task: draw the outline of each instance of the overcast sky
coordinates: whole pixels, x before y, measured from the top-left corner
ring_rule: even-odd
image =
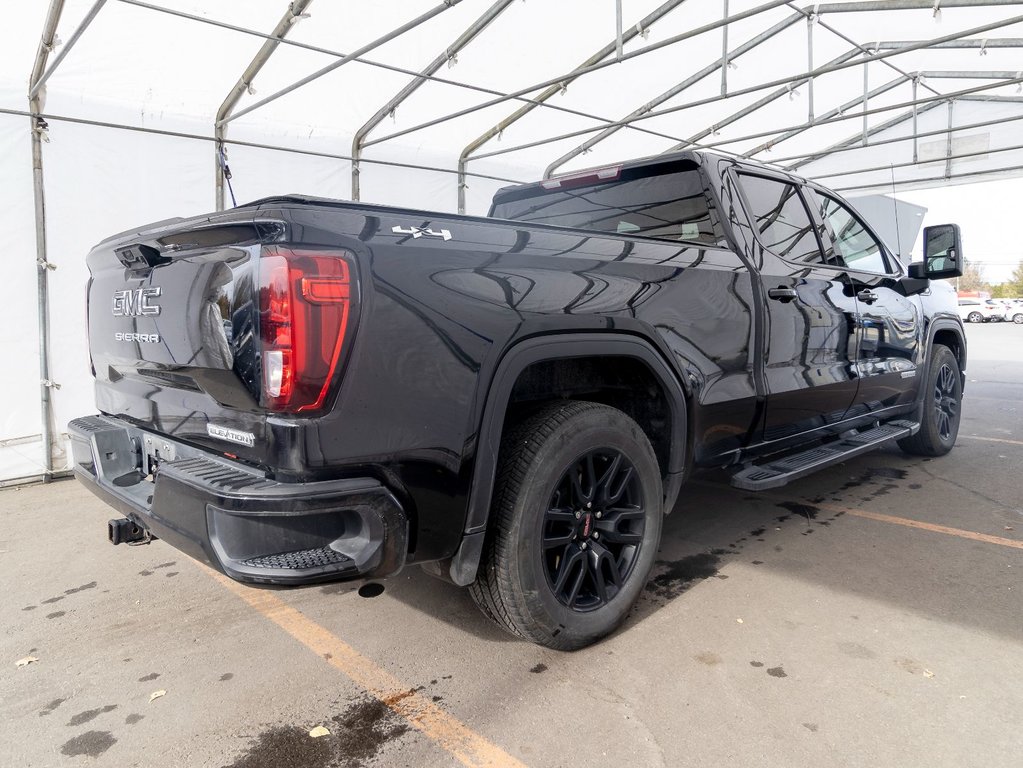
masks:
[[[957,223],[961,226],[964,252],[967,259],[981,266],[986,280],[992,283],[1002,282],[1008,279],[1016,265],[1023,259],[1023,238],[1021,234],[1021,217],[1023,213],[1023,179],[1008,179],[974,184],[947,186],[935,189],[899,192],[896,197],[926,207],[925,224]],[[914,249],[914,255],[920,256],[919,241]]]

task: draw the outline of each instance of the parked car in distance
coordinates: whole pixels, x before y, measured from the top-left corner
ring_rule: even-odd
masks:
[[[995,300],[975,298],[958,298],[958,310],[960,318],[965,322],[979,323],[993,321],[1002,321],[1006,319],[1007,313],[1006,308]]]
[[[1003,301],[1007,308],[1005,319],[1010,320],[1016,324],[1023,324],[1023,299],[1007,299]]]

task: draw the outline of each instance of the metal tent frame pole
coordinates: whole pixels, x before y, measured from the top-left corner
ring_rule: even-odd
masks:
[[[224,146],[227,130],[227,120],[242,97],[252,86],[254,80],[291,29],[307,10],[313,0],[293,0],[280,20],[242,74],[238,81],[225,98],[217,111],[214,125],[215,143],[215,203],[217,211],[223,211],[225,207],[225,198],[224,194],[225,174]]]
[[[641,116],[651,113],[659,106],[687,90],[694,85],[718,71],[727,68],[727,63],[746,53],[779,34],[803,19],[801,14],[796,13],[786,18],[720,57],[710,64],[658,95],[630,113],[624,118],[606,127],[597,134],[551,162],[543,172],[544,178],[550,178],[557,169],[574,158],[590,151],[592,147],[608,138]],[[727,90],[723,90],[718,98],[728,98]]]
[[[49,359],[49,322],[48,271],[54,267],[47,258],[45,194],[43,167],[42,144],[47,125],[42,115],[45,90],[36,87],[54,70],[46,71],[46,64],[55,44],[56,31],[63,10],[64,0],[51,0],[29,81],[29,99],[36,247],[37,277],[37,312],[41,413],[41,427],[44,467],[44,481],[48,481],[53,473],[54,416],[50,391],[55,385],[50,376]]]
[[[227,123],[250,113],[314,81],[369,52],[400,36],[459,4],[464,0],[443,0],[440,4],[408,22],[392,30],[336,61],[308,75],[248,107],[237,112],[221,121]]]
[[[908,120],[914,120],[914,128],[910,135],[899,138],[906,141],[914,140],[914,160],[917,154],[915,140],[928,135],[946,134],[948,130],[932,131],[921,135],[915,126],[917,118],[922,114],[942,104],[947,100],[970,100],[969,95],[954,93],[927,101],[916,99],[910,102],[911,109],[867,130],[867,139]],[[987,87],[991,89],[1020,82],[1015,73],[1007,71],[998,72],[972,73],[961,71],[940,72],[936,71],[913,73],[909,80],[914,81],[920,77],[933,77],[937,79],[992,79],[1001,81]],[[786,166],[786,170],[793,171],[811,162],[824,158],[837,151],[856,148],[856,144],[864,139],[862,132],[826,148],[803,156],[796,162]],[[759,148],[743,155],[749,157],[763,149]],[[793,131],[783,137],[786,138],[802,131]],[[971,126],[965,126],[953,130],[960,130]],[[989,120],[984,124],[992,124]],[[992,96],[984,99],[991,100]],[[779,159],[774,162],[783,162]]]
[[[598,62],[517,90],[486,102],[474,105],[393,133],[366,143],[369,146],[385,142],[404,135],[453,120],[510,100],[517,99],[535,91],[553,86],[559,86],[567,77],[576,77],[603,69],[697,36],[734,22],[749,18],[786,4],[787,0],[773,0],[773,1],[727,18],[713,22],[647,46],[635,51],[624,53],[621,57]],[[604,126],[600,126],[592,130],[599,130]],[[615,121],[606,121],[609,125]]]
[[[867,114],[878,114],[911,107],[914,103],[923,104],[945,101],[950,98],[959,98],[994,89],[1023,82],[1022,77],[1010,81],[978,86],[913,101],[908,101],[870,109]],[[776,135],[780,131],[794,130],[808,128],[804,122],[796,125],[772,129],[738,137],[734,137],[715,142],[692,145],[696,148],[707,150],[712,149],[727,154],[738,156],[738,152],[727,150],[722,147],[742,142]],[[475,159],[480,159],[518,151],[536,146],[541,146],[562,137],[550,138],[535,141],[479,155]],[[853,119],[861,119],[862,112],[839,115],[826,120],[820,118],[812,128]],[[716,97],[686,104],[684,108],[701,105],[709,101],[717,101]],[[601,129],[597,128],[573,132],[573,136]],[[760,161],[772,165],[773,161],[761,159]],[[670,111],[678,111],[675,107]]]
[[[623,32],[620,39],[616,38],[596,51],[561,81],[548,87],[528,103],[520,107],[464,147],[459,156],[458,165],[458,213],[465,213],[466,200],[465,196],[467,167],[472,154],[537,107],[542,105],[555,95],[564,91],[568,85],[587,71],[589,67],[602,61],[614,53],[619,61],[624,54],[618,50],[619,42],[623,45],[636,37],[645,35],[651,26],[686,0],[668,0],[628,30]]]
[[[799,73],[793,76],[762,83],[732,92],[727,96],[716,95],[635,116],[631,118],[608,123],[604,125],[568,132],[477,156],[478,159],[514,152],[600,131],[613,125],[635,123],[744,95],[775,87],[785,86],[793,80],[819,76],[861,65],[860,59],[833,65],[822,66],[810,72]],[[902,48],[876,53],[871,60],[879,60],[930,47],[934,44],[974,35],[1023,22],[1023,16],[1017,16],[930,40],[916,41]],[[704,148],[729,144],[748,139],[773,135],[782,129],[775,129],[741,138],[729,139],[716,144],[704,145]],[[943,93],[923,101],[948,98]],[[871,114],[881,111],[889,111],[895,107],[886,107],[880,110],[871,110]],[[806,127],[804,122],[792,128]],[[821,125],[824,121],[818,120],[815,125]],[[847,115],[838,119],[848,119]]]
[[[360,161],[365,137],[412,94],[426,82],[428,76],[432,75],[445,64],[454,60],[458,53],[470,43],[511,5],[514,0],[498,0],[478,18],[442,52],[423,68],[422,72],[390,99],[355,132],[352,142],[351,199],[356,201],[360,200]]]
[[[739,56],[757,47],[810,14],[820,15],[837,12],[850,13],[904,8],[917,6],[932,7],[927,2],[919,3],[914,0],[875,0],[851,5],[843,3],[826,5],[797,10],[794,14],[755,36],[738,48],[724,55],[700,71],[646,103],[622,119],[607,126],[596,135],[586,140],[548,165],[543,174],[548,179],[558,168],[612,135],[622,128],[638,120],[669,113],[671,109],[657,111],[657,107],[688,89],[692,85],[708,76]],[[719,95],[715,101],[777,85],[787,87],[794,80],[811,81],[820,75],[854,66],[864,66],[864,106],[869,98],[866,74],[868,63],[875,61],[882,61],[894,55],[912,50],[913,45],[904,48],[865,56],[862,60],[832,63],[791,78],[781,79],[765,85]],[[991,0],[945,0],[946,8],[955,3],[965,6],[987,6]],[[972,34],[1003,26],[1010,22],[998,22],[993,26],[973,29]],[[954,39],[965,35],[952,35],[942,39]],[[864,115],[864,137],[867,132],[866,119]]]
[[[420,130],[434,126],[559,83],[570,75],[580,76],[629,60],[720,28],[789,4],[790,0],[775,0],[743,12],[715,21],[625,54],[621,58],[604,61],[517,90],[496,99],[474,105],[367,142],[365,147],[380,143]],[[802,10],[804,14],[813,11],[820,13],[846,13],[893,10],[928,9],[933,8],[933,0],[867,0],[863,2],[832,3],[816,7],[811,5]],[[943,0],[943,8],[962,7],[1013,6],[1019,5],[1019,0]],[[1014,18],[959,34],[922,42],[920,47],[926,47],[932,42],[939,42],[1015,23],[1020,20]],[[725,96],[718,96],[717,100],[783,84],[789,80],[785,79],[771,82],[753,88],[733,92]],[[607,121],[606,125],[589,130],[561,136],[554,140],[580,135],[614,125],[622,121]],[[638,118],[643,120],[678,110],[673,109],[651,113]],[[833,70],[819,69],[796,77],[825,74]],[[882,60],[888,56],[876,55],[873,60]]]

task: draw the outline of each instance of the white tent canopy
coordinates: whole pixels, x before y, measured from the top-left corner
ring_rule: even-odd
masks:
[[[291,192],[483,214],[495,189],[508,183],[696,145],[785,166],[852,194],[960,183],[1023,172],[1023,3],[969,0],[870,0],[836,3],[753,2],[744,0],[402,0],[384,4],[357,0],[232,0],[213,4],[192,0],[37,0],[7,9],[8,37],[0,54],[0,203],[8,236],[8,317],[19,317],[19,332],[8,336],[0,431],[0,483],[66,467],[60,436],[70,418],[93,410],[84,324],[85,252],[105,235],[151,220],[201,213],[216,207],[219,148],[224,150],[238,201]],[[38,138],[45,206],[45,249],[35,234],[41,211],[33,204],[32,137]],[[38,436],[54,436],[52,459]],[[36,312],[42,296],[49,302],[49,314]]]

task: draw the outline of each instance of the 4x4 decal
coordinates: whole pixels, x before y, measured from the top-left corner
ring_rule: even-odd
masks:
[[[411,235],[415,240],[423,236],[438,237],[446,241],[453,239],[450,231],[446,229],[442,229],[435,231],[429,228],[412,227],[406,228],[397,225],[392,228],[391,233]]]

